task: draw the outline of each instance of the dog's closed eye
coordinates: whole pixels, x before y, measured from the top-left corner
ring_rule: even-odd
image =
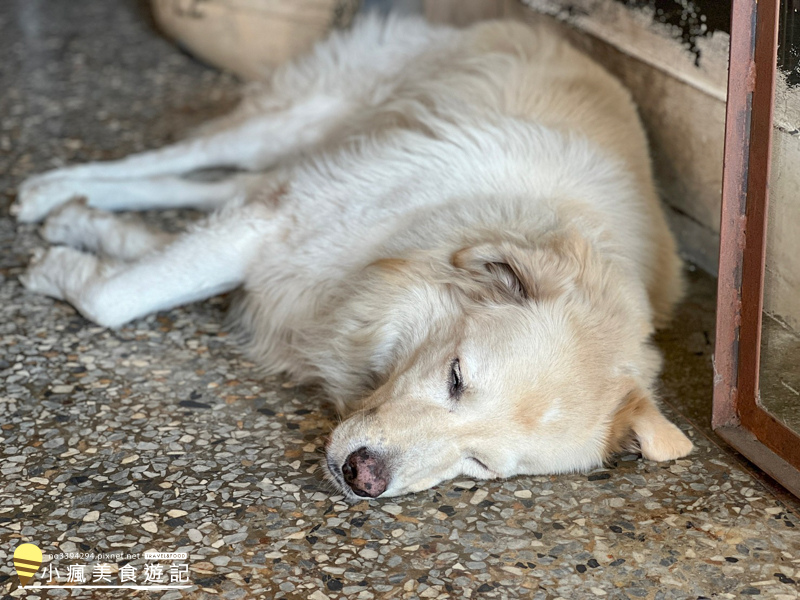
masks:
[[[450,367],[449,384],[449,397],[454,400],[459,400],[463,392],[464,384],[460,366],[460,360],[456,358],[451,361]]]

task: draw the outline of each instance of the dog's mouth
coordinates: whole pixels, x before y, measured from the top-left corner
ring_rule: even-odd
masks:
[[[469,456],[467,460],[473,461],[476,464],[483,469],[488,472],[491,472],[489,468],[482,461],[477,458],[473,456]]]

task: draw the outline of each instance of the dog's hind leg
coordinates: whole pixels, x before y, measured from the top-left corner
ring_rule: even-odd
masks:
[[[79,186],[91,182],[179,176],[197,170],[218,167],[229,167],[250,171],[261,171],[313,149],[350,127],[372,108],[389,98],[403,69],[427,49],[450,35],[447,31],[430,27],[420,20],[365,18],[349,32],[334,33],[306,56],[279,70],[256,97],[252,97],[229,115],[212,122],[195,136],[173,145],[113,161],[83,164],[57,169],[27,179],[20,187],[12,212],[21,221],[34,223],[75,194],[86,194]],[[89,193],[89,205],[95,204]]]
[[[434,44],[450,35],[447,31],[430,27],[420,20],[392,19],[385,21],[366,18],[349,32],[335,33],[305,57],[280,69],[258,94],[249,98],[230,114],[211,122],[196,135],[174,145],[133,155],[119,160],[71,166],[51,171],[29,178],[19,187],[17,200],[11,210],[21,222],[34,222],[43,219],[49,211],[69,200],[73,194],[88,195],[90,205],[96,205],[92,195],[81,189],[81,185],[107,186],[111,181],[151,178],[176,177],[196,170],[219,167],[230,167],[248,171],[262,171],[317,147],[348,128],[391,95],[405,66]]]
[[[259,248],[269,226],[262,207],[248,205],[222,215],[216,215],[200,226],[171,240],[159,250],[149,252],[133,262],[112,261],[65,246],[53,246],[31,266],[21,279],[27,289],[70,302],[85,317],[99,324],[114,327],[148,314],[207,298],[234,289],[244,282],[248,267]]]
[[[27,195],[20,198],[18,219],[25,222],[38,220],[70,199],[77,197],[85,198],[89,206],[108,211],[139,211],[155,209],[190,208],[207,211],[216,210],[235,197],[246,195],[257,189],[264,175],[258,174],[238,173],[216,181],[201,181],[173,176],[165,176],[126,180],[83,179],[56,179],[44,181],[27,191]]]
[[[250,119],[234,120],[231,128],[196,137],[162,149],[136,154],[120,160],[77,165],[44,173],[27,179],[19,188],[16,202],[10,210],[21,222],[37,222],[52,210],[76,195],[88,196],[90,205],[108,209],[129,209],[158,208],[166,203],[153,198],[180,199],[180,206],[190,205],[205,192],[197,189],[198,183],[179,176],[200,169],[228,167],[251,171],[262,170],[320,141],[352,107],[345,99],[314,96],[284,110],[253,115]],[[219,195],[213,186],[206,184],[205,190],[214,197],[205,201],[213,203]],[[216,185],[223,190],[227,183],[223,180]]]

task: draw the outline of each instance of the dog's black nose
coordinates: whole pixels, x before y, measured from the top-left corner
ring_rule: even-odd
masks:
[[[346,482],[356,495],[364,497],[377,497],[386,490],[389,480],[389,470],[384,459],[369,451],[365,446],[349,454],[342,467],[342,473]]]

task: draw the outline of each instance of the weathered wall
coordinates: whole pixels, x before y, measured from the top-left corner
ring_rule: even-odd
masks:
[[[788,85],[786,76],[782,74],[778,80],[774,121],[776,126],[773,132],[773,154],[770,187],[770,202],[768,212],[767,258],[766,263],[764,309],[773,314],[796,331],[800,331],[800,89]]]

